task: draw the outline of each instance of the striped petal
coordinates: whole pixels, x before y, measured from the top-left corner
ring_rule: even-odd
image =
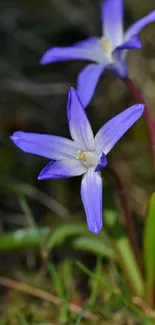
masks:
[[[67,139],[63,137],[49,135],[32,133],[27,133],[19,131],[17,131],[10,137],[11,139],[15,144],[15,145],[25,152],[45,157],[51,159],[55,159],[53,160],[68,158],[68,157],[75,158],[77,154],[78,148],[75,143],[71,140]]]
[[[67,112],[69,124],[70,132],[73,139],[76,143],[77,147],[78,145],[80,150],[93,151],[95,150],[95,144],[94,137],[91,126],[89,122],[84,109],[79,98],[75,89],[71,88],[69,93],[68,100]]]
[[[63,61],[80,59],[81,60],[90,60],[95,62],[98,61],[103,54],[102,48],[100,43],[100,39],[97,37],[91,37],[85,40],[74,44],[74,45],[66,47],[55,47],[51,48],[46,51],[41,59],[40,63],[42,64],[46,64],[56,62]]]
[[[102,228],[102,180],[100,172],[94,172],[94,168],[89,168],[87,172],[83,177],[81,185],[81,196],[83,205],[85,210],[88,228],[92,233],[98,234]]]
[[[128,28],[125,34],[125,40],[129,40],[130,39],[135,35],[139,34],[142,29],[149,24],[155,21],[155,10],[153,11],[149,14],[144,17],[133,24]]]
[[[95,137],[96,145],[96,149],[99,154],[103,153],[102,152],[106,155],[109,153],[114,146],[119,140],[128,130],[141,116],[143,112],[144,108],[144,104],[137,104],[125,110],[121,113],[117,115],[105,124],[98,132]]]
[[[62,160],[54,162],[53,161],[46,165],[44,169],[41,172],[38,178],[40,180],[50,179],[65,178],[82,175],[82,174],[86,172],[86,167],[84,167],[80,161],[76,159],[64,159],[66,160]]]
[[[103,35],[106,40],[111,42],[113,45],[113,47],[115,47],[120,44],[122,43],[123,37],[123,0],[105,0],[102,5],[101,10],[103,30]]]

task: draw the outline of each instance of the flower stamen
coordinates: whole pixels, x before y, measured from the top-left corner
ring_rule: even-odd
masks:
[[[77,157],[76,158],[83,161],[84,162],[86,162],[88,158],[89,155],[88,152],[84,152],[79,150],[77,154]]]
[[[112,43],[104,38],[103,36],[101,39],[101,43],[103,47],[104,51],[104,52],[108,54],[112,52],[113,48]]]

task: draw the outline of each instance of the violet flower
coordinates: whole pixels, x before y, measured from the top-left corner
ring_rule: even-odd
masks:
[[[75,90],[71,88],[68,99],[67,114],[70,132],[73,140],[58,136],[22,132],[18,131],[11,136],[11,140],[21,149],[26,152],[42,156],[51,159],[51,160],[41,172],[38,178],[39,180],[50,179],[64,178],[82,175],[81,192],[81,196],[87,219],[87,224],[90,231],[98,235],[102,227],[102,186],[101,169],[107,165],[107,155],[118,141],[133,124],[139,119],[143,112],[144,108],[144,104],[137,104],[125,110],[113,118],[103,126],[100,129],[94,138],[92,129],[86,115],[85,111]]]
[[[141,47],[141,43],[138,37],[139,32],[148,24],[155,21],[155,10],[129,27],[125,33],[123,30],[123,0],[105,0],[101,7],[102,33],[102,37],[91,37],[83,41],[77,43],[69,47],[55,47],[47,50],[41,60],[41,64],[45,64],[60,61],[73,60],[77,59],[88,60],[94,62],[85,67],[78,76],[77,85],[77,90],[83,105],[86,107],[89,103],[94,93],[98,81],[105,68],[109,68],[120,77],[127,77],[128,73],[127,65],[125,61],[126,55],[129,49],[137,49]]]

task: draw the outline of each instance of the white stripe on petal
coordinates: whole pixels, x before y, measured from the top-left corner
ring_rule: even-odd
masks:
[[[89,122],[84,109],[81,103],[76,91],[72,88],[71,88],[69,93],[68,100],[67,112],[69,124],[70,132],[73,139],[79,147],[80,150],[87,151],[94,151],[95,149],[95,144],[94,137],[91,126]]]
[[[136,104],[117,115],[105,124],[97,133],[95,137],[96,145],[96,149],[98,154],[100,154],[103,152],[106,156],[114,146],[119,140],[128,130],[141,116],[143,112],[144,108],[144,104]]]
[[[101,10],[102,11],[102,15],[103,35],[107,41],[110,41],[113,45],[114,48],[122,43],[123,39],[123,0],[104,0]]]
[[[66,159],[64,160],[57,161],[55,162],[53,161],[46,165],[44,169],[41,172],[38,178],[39,180],[48,179],[66,178],[70,177],[77,176],[81,175],[86,172],[87,169],[84,166],[79,160],[73,159]]]
[[[83,176],[81,186],[81,196],[85,211],[86,214],[87,224],[90,231],[96,234],[98,234],[102,228],[102,180],[100,172],[94,172],[94,168],[89,168],[86,174]]]
[[[46,51],[41,59],[40,63],[43,64],[65,61],[70,60],[77,60],[75,59],[82,60],[88,60],[96,62],[101,59],[100,58],[102,53],[102,49],[100,45],[100,41],[98,37],[91,37],[87,39],[74,44],[72,46],[62,47],[55,47],[51,48]]]
[[[69,157],[75,158],[77,154],[78,149],[79,149],[73,141],[65,138],[63,137],[56,136],[43,134],[29,133],[18,131],[11,136],[11,139],[16,145],[18,147],[25,152],[45,157],[51,159],[57,160],[58,159],[63,159]]]

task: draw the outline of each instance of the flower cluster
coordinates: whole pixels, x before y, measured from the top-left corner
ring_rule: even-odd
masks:
[[[92,129],[86,115],[85,108],[89,103],[93,95],[97,83],[101,75],[105,68],[109,68],[121,78],[128,77],[128,68],[125,60],[128,49],[136,49],[141,47],[141,43],[137,35],[147,24],[155,20],[155,10],[151,13],[131,26],[124,35],[123,30],[123,0],[105,0],[101,7],[101,14],[103,30],[103,35],[101,38],[97,37],[92,37],[88,39],[69,47],[62,48],[58,47],[47,50],[41,60],[42,64],[52,63],[58,61],[74,59],[86,59],[94,62],[87,66],[79,75],[77,85],[77,91],[71,88],[69,92],[67,110],[67,116],[72,140],[57,136],[40,134],[28,133],[17,131],[11,136],[11,140],[21,149],[25,152],[42,156],[52,160],[50,161],[41,172],[38,178],[38,180],[64,178],[82,175],[81,190],[81,197],[85,211],[89,230],[97,235],[102,227],[102,185],[101,170],[108,164],[107,155],[118,141],[127,131],[140,117],[144,110],[144,104],[136,104],[120,113],[105,124],[101,128],[94,137]]]

